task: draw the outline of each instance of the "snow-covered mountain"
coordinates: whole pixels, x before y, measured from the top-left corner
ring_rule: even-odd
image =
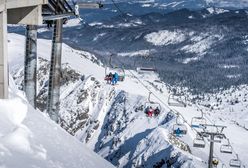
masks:
[[[118,64],[125,64],[126,67],[134,69],[138,66],[156,67],[161,79],[168,84],[187,87],[195,93],[208,92],[214,92],[219,89],[223,88],[227,89],[234,85],[248,84],[247,71],[247,27],[248,20],[247,16],[248,10],[244,9],[237,9],[221,7],[207,7],[194,9],[189,7],[187,9],[174,7],[166,9],[150,7],[142,7],[145,3],[159,4],[173,2],[171,1],[162,1],[159,3],[156,1],[141,1],[139,2],[118,2],[119,7],[126,15],[121,15],[113,4],[109,3],[101,10],[82,10],[81,14],[84,19],[84,23],[81,23],[76,19],[69,20],[68,24],[64,25],[63,41],[74,48],[95,53],[96,57],[104,63],[108,61],[107,55],[111,52],[117,54],[113,57],[118,57]],[[51,39],[52,32],[43,27],[39,30],[41,38]],[[10,27],[8,31],[13,32],[23,33],[24,29],[19,29],[15,27]],[[188,3],[196,1],[185,1],[182,3]],[[221,68],[228,66],[232,68]],[[107,53],[103,57],[102,53]],[[206,78],[206,76],[211,76],[211,78]],[[223,3],[227,1],[219,1]]]
[[[217,89],[222,88],[229,88],[233,85],[248,84],[246,76],[247,72],[247,33],[247,10],[230,10],[219,8],[210,7],[202,10],[193,10],[183,9],[168,13],[160,13],[158,12],[141,15],[126,16],[124,21],[123,17],[117,17],[107,21],[103,21],[91,22],[87,25],[81,25],[71,28],[64,28],[64,41],[71,46],[80,49],[100,54],[96,54],[97,58],[103,61],[107,61],[108,57],[100,55],[104,52],[107,53],[112,52],[117,54],[113,57],[118,57],[119,63],[134,69],[138,66],[156,67],[161,79],[165,82],[171,85],[178,85],[190,88],[195,92],[212,92]],[[51,32],[42,33],[42,37],[50,38]],[[231,68],[221,68],[227,65]],[[209,75],[212,78],[205,78]]]
[[[76,50],[64,44],[63,45],[63,62],[61,98],[61,108],[60,112],[61,120],[61,126],[67,131],[116,166],[121,167],[166,167],[170,164],[174,167],[207,167],[209,145],[204,149],[193,148],[193,141],[196,136],[195,132],[189,127],[192,117],[201,115],[199,110],[203,108],[208,123],[223,124],[227,126],[224,132],[230,140],[231,144],[234,149],[234,153],[227,155],[220,152],[220,145],[227,142],[223,139],[221,144],[216,144],[214,154],[220,161],[220,165],[224,164],[228,165],[230,159],[235,158],[235,153],[239,154],[242,164],[248,166],[247,157],[248,145],[246,141],[248,137],[247,124],[248,113],[244,110],[248,104],[247,101],[243,101],[247,96],[247,85],[227,90],[219,93],[206,95],[201,97],[196,97],[188,92],[187,89],[171,88],[166,83],[161,81],[156,73],[141,73],[131,70],[126,69],[126,77],[125,81],[115,86],[107,85],[103,79],[105,75],[105,70],[102,64],[94,55],[87,52]],[[46,101],[49,59],[51,48],[51,41],[45,40],[38,40],[39,71],[38,76],[39,84],[38,93],[39,109],[44,110]],[[16,34],[9,34],[10,61],[10,69],[14,79],[21,90],[23,79],[23,73],[24,37]],[[149,91],[152,91],[156,96],[152,95],[151,99],[161,105],[162,111],[158,117],[147,118],[144,111]],[[187,107],[177,107],[169,108],[168,103],[168,97],[172,90],[176,90],[185,96],[187,101]],[[172,129],[176,122],[175,113],[180,113],[187,123],[183,123],[187,126],[188,131],[187,135],[180,137],[173,136]],[[227,116],[225,118],[221,117],[223,115]],[[205,141],[208,144],[207,137]]]

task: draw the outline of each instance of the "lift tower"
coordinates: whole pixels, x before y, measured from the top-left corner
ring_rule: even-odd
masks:
[[[31,105],[35,108],[36,108],[36,96],[37,82],[36,78],[37,70],[37,26],[35,25],[27,25],[26,28],[26,42],[24,68],[24,91],[26,94],[27,99]]]
[[[55,9],[55,15],[53,16],[48,16],[47,15],[46,20],[54,20],[54,25],[52,45],[52,50],[51,61],[49,79],[48,97],[47,100],[47,112],[52,120],[53,120],[57,123],[59,123],[59,119],[60,99],[60,82],[62,71],[61,73],[61,68],[62,46],[62,34],[63,18],[68,18],[73,13],[74,16],[75,12],[68,3],[64,0],[49,0],[54,2],[49,6],[53,5],[52,8]],[[80,6],[80,8],[98,8],[102,7],[101,4],[96,4],[98,5],[87,3],[83,3],[88,6],[83,7],[85,6],[81,3],[76,5],[78,6],[76,7]]]
[[[59,107],[60,101],[59,103],[60,93],[60,88],[61,68],[62,47],[62,35],[63,17],[61,18],[57,18],[54,22],[53,36],[52,43],[52,49],[50,66],[49,83],[48,93],[47,106],[47,111],[51,119],[55,121],[57,123],[59,123]],[[60,7],[60,5],[64,6],[65,2],[59,0],[55,0],[55,15],[63,14],[63,10]]]
[[[201,125],[203,129],[202,133],[201,131],[200,134],[201,136],[206,137],[210,137],[209,141],[210,141],[209,159],[208,162],[208,168],[213,168],[213,159],[214,147],[214,143],[220,143],[221,141],[220,139],[226,138],[225,134],[223,134],[224,127],[225,129],[226,127],[227,126],[218,125],[202,124]],[[217,138],[219,139],[216,139]]]

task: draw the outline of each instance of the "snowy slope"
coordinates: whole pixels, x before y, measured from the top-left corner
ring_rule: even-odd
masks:
[[[194,148],[192,143],[196,133],[188,126],[188,135],[177,139],[170,134],[172,128],[175,123],[175,116],[168,107],[167,102],[170,93],[166,84],[160,81],[157,75],[152,73],[144,74],[139,74],[133,71],[126,71],[126,81],[115,86],[106,85],[103,80],[104,74],[104,69],[91,53],[75,50],[64,44],[63,51],[63,72],[68,80],[63,83],[61,91],[61,109],[60,113],[62,121],[62,127],[115,165],[121,167],[151,167],[157,165],[165,166],[167,160],[173,160],[173,167],[207,167],[206,163],[208,158],[208,146],[204,149],[200,149]],[[209,123],[223,124],[227,126],[224,132],[228,137],[235,150],[238,154],[244,165],[248,164],[246,160],[247,156],[248,145],[245,141],[248,137],[248,132],[236,124],[230,121],[238,113],[229,113],[230,119],[223,120],[216,117],[217,111],[208,111],[207,116]],[[49,64],[49,57],[51,49],[50,41],[46,40],[39,40],[38,50],[40,61],[41,69],[39,73],[39,88],[41,95],[39,100],[44,104],[47,88],[45,84],[48,79],[48,71],[43,71]],[[12,73],[17,84],[21,87],[23,69],[21,69],[23,60],[20,60],[20,55],[23,55],[23,50],[24,46],[14,46],[19,41],[23,41],[24,37],[14,34],[10,34],[10,39],[9,48],[15,48],[15,53],[10,50],[11,56],[10,63]],[[133,74],[139,78],[145,86],[151,90],[161,100],[162,114],[156,118],[147,118],[144,113],[144,108],[149,91],[133,76]],[[192,117],[201,115],[198,108],[193,102],[193,97],[184,91],[188,100],[186,108],[180,107],[173,108],[182,114],[189,124]],[[236,156],[233,154],[228,156],[219,153],[219,149],[220,145],[215,145],[215,156],[219,158],[222,164],[228,165],[230,159]],[[238,123],[247,123],[248,112],[243,111],[243,118],[239,118]],[[234,111],[238,110],[238,106],[233,105]],[[158,102],[158,98],[152,97],[153,101]],[[199,103],[200,107],[205,107]],[[209,95],[211,98],[215,95]],[[244,88],[242,91],[247,92]],[[242,141],[239,137],[242,137]]]
[[[112,165],[103,159],[73,137],[67,133],[54,123],[46,116],[39,111],[34,110],[25,100],[22,92],[18,91],[15,87],[13,80],[10,80],[10,100],[0,100],[0,128],[1,126],[0,135],[0,167],[7,168],[15,168],[20,167],[31,168],[71,168],[86,167],[90,168],[95,167],[113,167]]]

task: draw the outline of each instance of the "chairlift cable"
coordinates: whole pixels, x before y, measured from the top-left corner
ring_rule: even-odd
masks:
[[[116,8],[121,14],[123,16],[127,15],[119,8],[119,7],[114,0],[111,0],[113,4]]]

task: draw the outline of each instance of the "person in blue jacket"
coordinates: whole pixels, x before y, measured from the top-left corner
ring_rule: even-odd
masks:
[[[182,131],[181,130],[180,128],[177,128],[175,132],[176,134],[176,136],[180,136]]]
[[[112,83],[112,85],[118,84],[117,83],[119,76],[116,72],[115,72],[113,76]]]

